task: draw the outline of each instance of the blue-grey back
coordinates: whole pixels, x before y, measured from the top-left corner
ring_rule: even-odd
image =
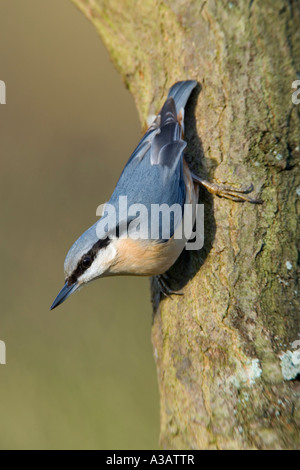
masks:
[[[170,90],[168,98],[154,122],[140,142],[127,163],[116,186],[109,203],[115,206],[116,212],[121,219],[118,209],[119,196],[127,196],[128,205],[139,203],[147,207],[150,221],[151,205],[156,204],[166,204],[170,206],[177,204],[183,207],[185,200],[185,187],[183,177],[183,152],[186,144],[181,137],[181,129],[177,119],[178,112],[185,106],[188,99],[197,82],[193,81],[177,82]],[[176,227],[172,227],[171,236],[172,236]]]
[[[120,195],[127,196],[128,205],[139,203],[144,204],[149,210],[152,204],[167,204],[171,206],[178,203],[182,208],[185,201],[185,187],[183,177],[183,152],[186,144],[181,138],[180,126],[177,121],[177,115],[182,107],[184,108],[193,89],[197,86],[197,81],[183,81],[173,85],[169,92],[168,97],[162,109],[130,157],[122,173],[109,202],[114,206],[119,219],[118,204]],[[84,232],[71,248],[65,260],[65,269],[68,274],[76,268],[78,259],[83,255],[101,238],[105,238],[108,235],[100,230],[98,220],[94,225]],[[175,229],[171,227],[171,236]]]

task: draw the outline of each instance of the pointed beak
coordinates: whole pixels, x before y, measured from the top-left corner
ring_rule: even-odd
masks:
[[[70,286],[66,283],[57,296],[52,305],[50,309],[51,310],[52,310],[57,307],[65,301],[78,287],[78,283],[76,283]]]

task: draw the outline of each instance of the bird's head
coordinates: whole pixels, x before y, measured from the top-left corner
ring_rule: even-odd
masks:
[[[100,238],[97,235],[97,223],[84,232],[82,236],[73,244],[66,257],[64,266],[65,274],[65,285],[59,293],[52,305],[51,310],[55,308],[65,301],[69,296],[91,281],[108,275],[117,257],[117,251],[114,239],[107,236]]]

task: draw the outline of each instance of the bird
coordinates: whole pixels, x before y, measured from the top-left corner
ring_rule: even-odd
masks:
[[[74,293],[93,280],[103,277],[121,275],[156,276],[162,293],[167,296],[176,293],[170,289],[163,276],[174,263],[184,249],[190,235],[185,233],[180,236],[175,236],[184,221],[187,204],[192,207],[192,216],[191,233],[195,219],[195,210],[199,195],[199,186],[203,186],[213,194],[237,201],[247,201],[251,203],[260,203],[261,201],[250,197],[249,193],[253,190],[253,186],[238,189],[210,182],[191,171],[184,156],[187,144],[184,138],[184,111],[191,94],[198,84],[197,80],[184,80],[176,83],[170,88],[167,98],[159,112],[133,152],[125,166],[110,199],[104,208],[104,216],[80,236],[70,249],[64,262],[65,284],[55,299],[50,310],[56,308]],[[170,229],[168,234],[163,233],[162,221],[159,220],[155,238],[150,231],[152,207],[163,206],[180,208],[176,213],[168,212]],[[130,236],[130,226],[134,225],[134,217],[126,210],[120,209],[120,201],[125,198],[127,206],[145,208],[145,214],[140,216],[139,222],[143,222],[144,230],[143,236],[139,237]],[[107,208],[112,208],[115,216],[109,224],[102,223],[108,215]]]

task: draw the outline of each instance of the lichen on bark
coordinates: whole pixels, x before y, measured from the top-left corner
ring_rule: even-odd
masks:
[[[300,333],[299,309],[297,225],[300,207],[299,194],[299,108],[291,102],[291,84],[297,77],[297,66],[300,60],[300,0],[231,1],[159,0],[73,0],[97,29],[126,85],[133,94],[143,127],[148,115],[158,110],[170,86],[178,80],[196,79],[200,84],[187,109],[186,120],[187,159],[192,168],[212,180],[236,184],[252,183],[264,202],[262,206],[239,204],[210,196],[202,191],[199,200],[205,204],[205,244],[200,252],[183,254],[169,274],[172,281],[184,288],[184,298],[160,299],[155,281],[152,285],[155,312],[152,335],[161,400],[161,447],[171,449],[242,449],[299,448],[300,402],[300,382],[284,380],[279,356],[289,349]]]

